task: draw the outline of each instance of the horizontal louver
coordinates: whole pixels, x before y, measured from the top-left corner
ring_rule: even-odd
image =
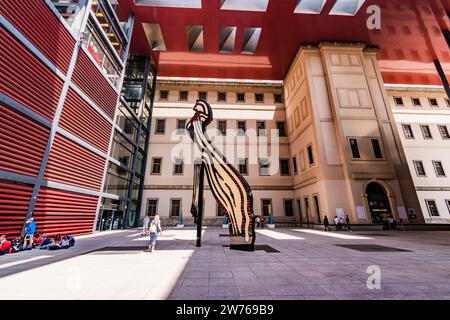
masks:
[[[75,44],[75,40],[64,27],[48,6],[46,5],[44,0],[0,0],[0,15],[2,15],[41,52],[64,73],[66,74],[68,69]],[[13,56],[18,57],[18,55]]]
[[[79,88],[99,107],[112,119],[114,118],[118,95],[110,85],[107,80],[99,71],[90,59],[89,59],[84,51],[80,50],[73,75],[72,80],[76,85]]]
[[[83,100],[71,89],[70,89],[68,93],[60,120],[59,125],[66,130],[105,153],[107,153],[110,138],[112,131],[112,125],[98,113],[87,103]]]
[[[33,215],[37,223],[37,232],[50,235],[53,234],[66,234],[77,235],[91,233],[92,231],[98,201],[98,197],[84,195],[55,189],[45,188],[41,188],[37,200]]]
[[[58,134],[57,134],[51,150],[49,160],[46,167],[44,178],[50,180],[80,187],[97,191],[100,191],[105,163],[105,159],[88,150],[74,142]]]
[[[0,28],[0,42],[1,46],[0,55],[0,92],[6,95],[27,107],[33,111],[51,121],[56,109],[63,84],[61,80],[37,59],[8,33],[2,28]]]
[[[0,180],[0,234],[6,234],[8,238],[19,236],[25,219],[33,190],[33,186],[30,185],[18,184],[3,180]]]
[[[21,115],[20,115],[4,105],[0,104],[0,160],[0,170],[8,171],[31,176],[37,176],[39,171],[40,166],[47,143],[49,133],[48,129]]]

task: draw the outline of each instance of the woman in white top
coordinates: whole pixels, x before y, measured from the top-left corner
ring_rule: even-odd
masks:
[[[161,224],[159,215],[155,215],[154,220],[151,222],[149,230],[150,232],[150,243],[149,247],[147,251],[149,252],[153,252],[155,249],[156,241],[158,236],[158,232],[162,232]]]

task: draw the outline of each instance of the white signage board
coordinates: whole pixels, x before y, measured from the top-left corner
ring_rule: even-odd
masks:
[[[363,206],[356,206],[356,208],[358,219],[362,220],[366,220],[366,214],[365,207]]]
[[[405,220],[407,219],[407,215],[406,208],[402,206],[398,207],[397,207],[399,218]]]

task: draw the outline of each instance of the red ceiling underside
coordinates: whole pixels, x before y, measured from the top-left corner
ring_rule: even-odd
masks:
[[[142,27],[143,22],[160,24],[167,49],[167,52],[153,52],[160,76],[273,80],[283,80],[301,44],[317,44],[323,41],[362,42],[380,47],[379,60],[385,83],[433,85],[443,85],[432,62],[438,58],[449,76],[450,74],[450,52],[442,31],[449,28],[450,22],[446,12],[450,12],[450,0],[367,0],[355,17],[328,15],[336,0],[329,0],[320,15],[297,14],[293,12],[298,0],[269,0],[268,12],[252,12],[220,10],[220,0],[202,0],[202,9],[186,9],[136,6],[133,0],[119,0],[122,8],[126,13],[135,12],[136,18],[131,49],[132,53],[150,54],[151,50]],[[187,25],[203,25],[204,31],[205,50],[201,53],[189,53],[185,31]],[[243,31],[245,27],[262,27],[262,32],[256,54],[252,55],[239,54],[242,44]],[[219,31],[220,26],[237,26],[237,31],[235,51],[231,54],[218,53]],[[371,31],[365,26],[369,16],[366,12],[368,6],[375,4],[381,6],[382,30]]]

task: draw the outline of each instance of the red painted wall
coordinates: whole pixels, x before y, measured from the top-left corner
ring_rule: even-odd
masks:
[[[55,189],[45,188],[41,188],[37,200],[34,215],[37,225],[37,232],[48,234],[66,234],[77,235],[91,233],[98,201],[98,197],[84,195]]]
[[[107,154],[108,149],[112,126],[109,122],[96,111],[73,90],[70,88],[68,93],[63,109],[59,124],[61,127],[93,146]]]
[[[75,42],[73,38],[45,3],[43,0],[2,0],[0,3],[0,15],[2,15],[41,52],[65,74],[68,70]]]
[[[0,233],[5,234],[9,237],[17,236],[19,235],[27,213],[28,206],[33,190],[33,186],[13,183],[9,181],[0,180]]]
[[[0,92],[28,109],[32,112],[52,122],[57,108],[64,82],[18,39],[4,28],[0,26]],[[76,43],[74,38],[44,0],[0,0],[0,14],[47,59],[63,74],[67,74]],[[0,170],[31,177],[37,177],[40,169],[50,130],[6,104],[0,104]],[[50,234],[86,234],[92,231],[99,197],[47,187],[40,187],[34,212],[34,216],[38,224],[38,231]],[[43,180],[57,182],[89,191],[100,191],[106,162],[104,158],[57,132],[51,149]],[[70,88],[65,99],[60,120],[58,125],[81,140],[102,152],[107,154],[112,131],[112,124],[108,121],[74,90]],[[112,120],[114,116],[118,95],[84,51],[80,50],[71,81]],[[5,233],[9,236],[17,236],[20,232],[29,207],[34,185],[26,185],[5,180],[0,180],[0,233]]]
[[[78,144],[59,134],[57,134],[51,150],[49,158],[44,175],[44,179],[63,183],[91,190],[96,191],[100,191],[105,163],[105,159],[86,149]]]
[[[1,143],[0,164],[0,170],[8,171],[35,177],[37,177],[46,146],[50,130],[18,113],[6,106],[0,103],[0,139]]]
[[[52,120],[56,109],[63,84],[62,80],[59,78],[44,65],[30,52],[21,45],[15,38],[2,28],[0,28],[0,41],[1,45],[0,56],[0,92],[12,98],[48,120]]]

